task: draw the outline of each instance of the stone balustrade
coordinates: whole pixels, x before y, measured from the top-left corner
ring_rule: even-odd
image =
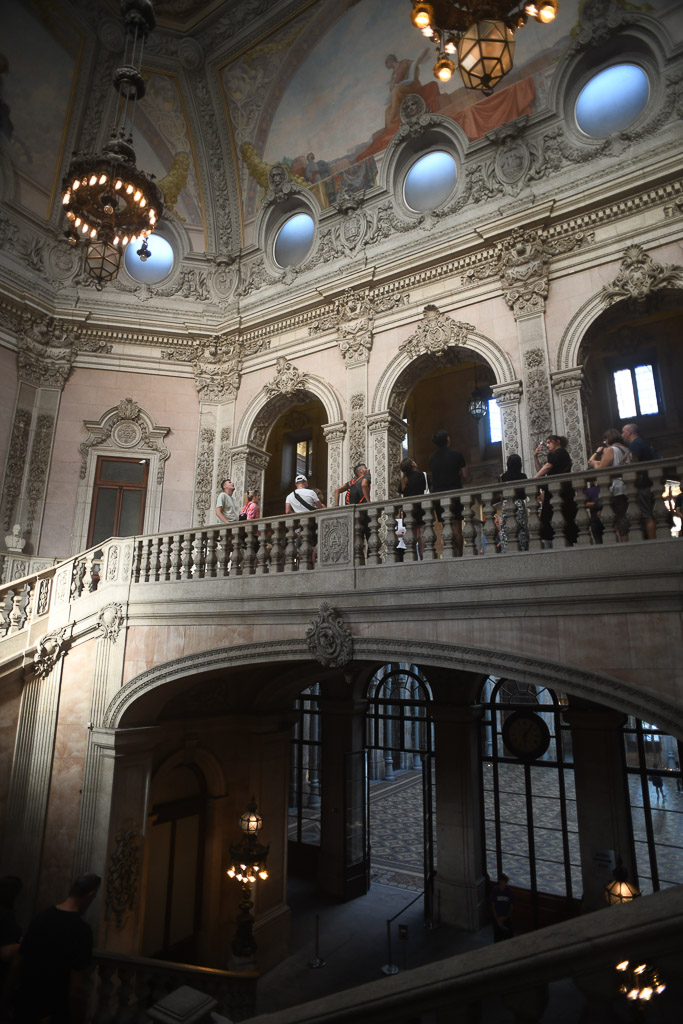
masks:
[[[257,973],[248,971],[237,973],[163,961],[148,958],[124,956],[99,950],[94,956],[91,977],[91,1013],[89,1020],[94,1024],[147,1024],[149,1018],[147,1010],[161,999],[182,985],[190,986],[217,1000],[217,1012],[235,1021],[243,1020],[254,1013],[256,1002]]]
[[[683,459],[678,458],[601,472],[588,471],[502,485],[493,484],[433,495],[347,507],[329,508],[294,516],[283,516],[219,526],[128,538],[114,538],[71,559],[0,588],[0,641],[13,648],[12,639],[60,608],[77,602],[82,596],[114,585],[182,581],[315,571],[319,573],[333,570],[397,564],[399,557],[394,534],[395,520],[402,515],[405,527],[404,562],[416,562],[418,524],[423,521],[422,540],[425,561],[450,560],[457,556],[455,521],[462,515],[463,559],[535,555],[549,546],[542,538],[539,493],[541,487],[547,492],[546,509],[552,512],[553,548],[583,548],[592,544],[589,513],[583,492],[592,481],[601,487],[603,546],[617,543],[610,487],[615,477],[622,478],[631,543],[641,541],[639,500],[645,480],[653,499],[656,540],[671,541],[672,518],[666,495],[668,483],[683,478]],[[523,494],[524,526],[516,512]],[[502,525],[504,544],[498,543]]]

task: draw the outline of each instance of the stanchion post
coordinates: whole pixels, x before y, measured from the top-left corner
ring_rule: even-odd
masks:
[[[386,921],[387,927],[387,963],[381,968],[381,972],[386,975],[393,975],[399,972],[399,967],[392,963],[391,946],[391,919]]]
[[[325,961],[319,957],[319,915],[315,914],[315,944],[314,955],[312,959],[308,961],[308,967],[312,969],[317,969],[325,966]]]

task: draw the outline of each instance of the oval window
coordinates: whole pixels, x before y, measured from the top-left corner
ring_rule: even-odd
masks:
[[[605,137],[612,133],[623,129],[633,122],[644,109],[649,99],[649,80],[643,69],[634,64],[622,64],[610,67],[596,74],[582,89],[576,102],[575,113],[577,125],[587,135],[593,137]]]
[[[295,265],[301,262],[309,252],[313,242],[315,227],[314,219],[309,215],[304,213],[298,213],[289,218],[282,226],[278,232],[274,247],[274,258],[279,267],[287,267]]]
[[[455,160],[450,154],[444,151],[434,151],[419,158],[410,169],[404,181],[404,198],[407,206],[413,211],[423,212],[435,209],[444,203],[451,193],[455,185],[457,172]]]
[[[153,234],[148,237],[145,258],[141,259],[137,252],[142,250],[142,240],[127,244],[124,256],[124,264],[127,271],[133,279],[141,283],[150,284],[155,284],[160,282],[168,276],[172,269],[174,261],[174,252],[172,247],[166,239],[159,235]]]

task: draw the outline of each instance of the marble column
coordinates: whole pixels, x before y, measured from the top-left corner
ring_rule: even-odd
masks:
[[[231,464],[231,477],[235,485],[235,494],[240,504],[244,493],[250,489],[258,490],[263,496],[264,476],[270,458],[270,454],[252,444],[247,444],[232,449]]]
[[[345,422],[323,424],[323,432],[327,445],[328,455],[327,472],[328,492],[326,500],[327,506],[332,505],[335,488],[345,481],[348,477],[345,472],[344,451],[344,442],[347,430]]]
[[[584,391],[587,386],[582,367],[578,366],[552,373],[551,378],[555,407],[555,417],[558,433],[565,435],[568,439],[568,449],[575,469],[583,468],[591,452],[587,419],[587,406],[584,400]]]
[[[406,426],[402,419],[392,412],[388,412],[374,414],[368,418],[370,445],[369,465],[372,471],[372,479],[371,498],[376,501],[396,497],[400,481],[401,446],[406,433]]]
[[[472,931],[479,929],[488,919],[487,888],[482,838],[483,810],[480,800],[481,755],[480,750],[481,708],[477,706],[457,706],[440,703],[429,708],[434,721],[436,780],[436,823],[438,863],[434,902],[442,922]]]
[[[209,526],[216,523],[215,504],[222,480],[230,476],[231,443],[234,424],[235,401],[227,400],[223,402],[213,402],[201,401],[195,473],[193,513],[192,525],[196,527]]]
[[[347,827],[344,805],[349,802],[349,795],[346,791],[346,754],[365,750],[365,720],[366,702],[355,700],[349,696],[336,698],[322,697],[319,702],[322,734],[321,803],[321,847],[318,874],[318,885],[321,890],[343,900],[348,898],[347,888],[345,847]],[[355,794],[354,800],[364,800],[364,794]]]
[[[571,706],[563,715],[571,728],[583,890],[583,912],[606,907],[604,888],[612,879],[610,864],[620,859],[628,872],[630,882],[637,885],[637,878],[624,750],[623,732],[626,716],[619,712],[604,708]]]

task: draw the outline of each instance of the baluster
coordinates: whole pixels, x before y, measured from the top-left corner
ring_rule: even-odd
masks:
[[[180,579],[179,569],[180,565],[181,534],[173,534],[172,539],[170,557],[170,579]]]
[[[216,551],[218,530],[214,528],[206,531],[205,538],[205,576],[213,578],[216,577],[216,569],[217,553]]]
[[[674,539],[671,534],[672,524],[671,511],[667,505],[664,495],[667,480],[669,475],[667,469],[650,469],[649,474],[653,482],[652,490],[654,507],[653,512],[656,538],[661,540]]]
[[[271,561],[271,569],[278,573],[284,572],[285,567],[285,558],[286,528],[285,524],[281,519],[274,524],[272,536]]]
[[[245,532],[244,527],[236,525],[232,527],[232,546],[231,567],[230,571],[231,575],[240,576],[243,574],[245,557]]]
[[[156,581],[160,579],[160,560],[161,538],[157,536],[150,540],[150,566],[149,568],[151,581]]]
[[[312,532],[313,523],[310,517],[305,517],[300,520],[300,538],[301,542],[299,550],[299,570],[309,570],[313,568],[313,555]]]
[[[456,548],[455,543],[456,537],[453,524],[453,513],[450,502],[446,502],[442,507],[442,528],[441,532],[442,548],[442,559],[451,559],[456,557]],[[435,506],[439,503],[432,501],[431,504],[432,510],[428,515],[428,519],[425,529],[425,540],[430,526],[430,519],[433,523]],[[461,500],[463,508],[463,515],[466,515],[466,497]],[[433,557],[438,557],[435,544]],[[436,532],[431,524],[432,531],[436,541]]]
[[[297,537],[295,525],[295,520],[289,518],[286,522],[286,536],[285,559],[284,572],[290,572],[297,571],[298,567],[297,556],[297,547],[296,545]]]
[[[519,547],[518,537],[519,533],[519,525],[516,518],[515,488],[505,488],[502,493],[501,518],[501,552],[508,553],[518,551]]]
[[[398,560],[397,551],[398,537],[395,532],[397,524],[396,521],[398,517],[399,507],[392,505],[384,507],[384,512],[386,516],[386,536],[385,545],[386,549],[385,560],[386,564],[395,564]]]
[[[134,583],[140,582],[141,576],[141,551],[142,541],[139,540],[134,542],[133,547],[133,556],[131,570],[131,578]]]
[[[404,561],[411,562],[417,560],[418,556],[416,550],[416,524],[415,509],[412,502],[407,501],[404,505],[404,518],[403,518],[405,530],[404,541],[406,546],[404,554]]]
[[[461,525],[463,537],[463,556],[470,557],[478,555],[476,519],[476,497],[472,494],[464,494],[460,497],[463,518]],[[456,531],[452,524],[453,540],[452,539],[453,557],[457,556]],[[453,517],[449,502],[449,511],[451,511],[451,520]],[[446,521],[444,508],[444,527]]]
[[[190,532],[182,534],[182,542],[180,552],[180,579],[185,580],[191,578],[192,548],[192,540],[193,536]]]
[[[360,506],[354,506],[353,517],[354,545],[354,566],[358,567],[365,564],[365,516],[363,511]]]
[[[91,592],[94,588],[93,579],[93,566],[94,556],[92,552],[84,557],[84,570],[82,578],[82,592],[85,591],[87,593]]]
[[[611,477],[606,474],[596,476],[596,483],[599,488],[600,493],[599,498],[602,508],[600,517],[603,528],[602,541],[603,545],[613,544],[617,543],[617,538],[615,530],[615,515],[612,503],[612,498],[610,492]]]
[[[436,549],[436,533],[433,526],[434,520],[434,511],[435,501],[425,497],[421,502],[421,506],[423,511],[423,532],[422,536],[423,548],[423,558],[427,560],[433,560],[438,558],[438,553]]]
[[[267,574],[269,571],[269,555],[268,546],[270,542],[268,538],[271,533],[271,525],[264,522],[260,530],[260,538],[256,555],[256,574]]]
[[[555,542],[560,537],[560,522],[561,516],[558,510],[560,504],[559,495],[559,484],[546,476],[544,484],[547,494],[547,502],[545,506],[546,511],[544,512],[545,523],[542,517],[542,527],[545,525],[545,529],[541,531],[547,535],[543,538],[545,547],[552,548]]]
[[[131,998],[134,992],[134,967],[125,966],[119,968],[119,987],[117,995],[118,1012],[116,1020],[122,1024],[128,1021],[134,1020],[137,1015],[137,1010],[141,1008],[131,1004]]]
[[[204,536],[200,531],[194,534],[191,549],[192,567],[191,572],[192,578],[200,579],[204,577]]]
[[[629,538],[630,542],[642,540],[642,520],[640,508],[638,504],[638,499],[637,474],[635,470],[632,470],[623,472],[623,478],[625,490],[626,504],[626,519],[629,526]]]
[[[169,535],[164,535],[161,539],[158,564],[158,579],[162,581],[170,579],[170,547],[171,539]]]
[[[97,995],[95,1013],[92,1024],[108,1024],[108,1022],[116,1020],[116,1014],[115,1007],[111,1006],[114,988],[114,977],[116,970],[115,964],[100,961],[97,965],[98,975]]]
[[[244,574],[253,575],[255,571],[255,549],[257,539],[255,535],[256,530],[253,521],[248,521],[245,526],[245,541],[242,570]]]
[[[528,522],[529,546],[529,551],[538,551],[542,549],[540,511],[543,504],[538,501],[538,495],[534,493],[529,499]]]
[[[387,511],[385,507],[378,510],[378,525],[379,553],[380,563],[384,564],[387,560],[387,539],[389,530]],[[392,537],[396,537],[395,536],[392,530]]]
[[[150,568],[151,558],[150,541],[147,539],[143,539],[140,543],[140,580],[147,582],[150,580]]]
[[[376,565],[380,563],[379,550],[380,544],[378,530],[378,508],[374,505],[368,508],[368,527],[369,531],[368,538],[368,548],[367,565]]]
[[[495,540],[496,532],[496,526],[494,518],[493,492],[482,492],[483,516],[484,523],[483,530],[484,542],[482,546],[484,555],[496,554]]]
[[[228,564],[230,552],[229,534],[227,528],[223,527],[218,530],[217,561],[215,573],[218,577],[224,578],[228,573]]]
[[[577,534],[575,542],[577,546],[589,546],[593,543],[590,528],[590,510],[586,508],[585,502],[583,499],[584,483],[580,481],[576,481],[579,483],[577,509],[575,519]]]

